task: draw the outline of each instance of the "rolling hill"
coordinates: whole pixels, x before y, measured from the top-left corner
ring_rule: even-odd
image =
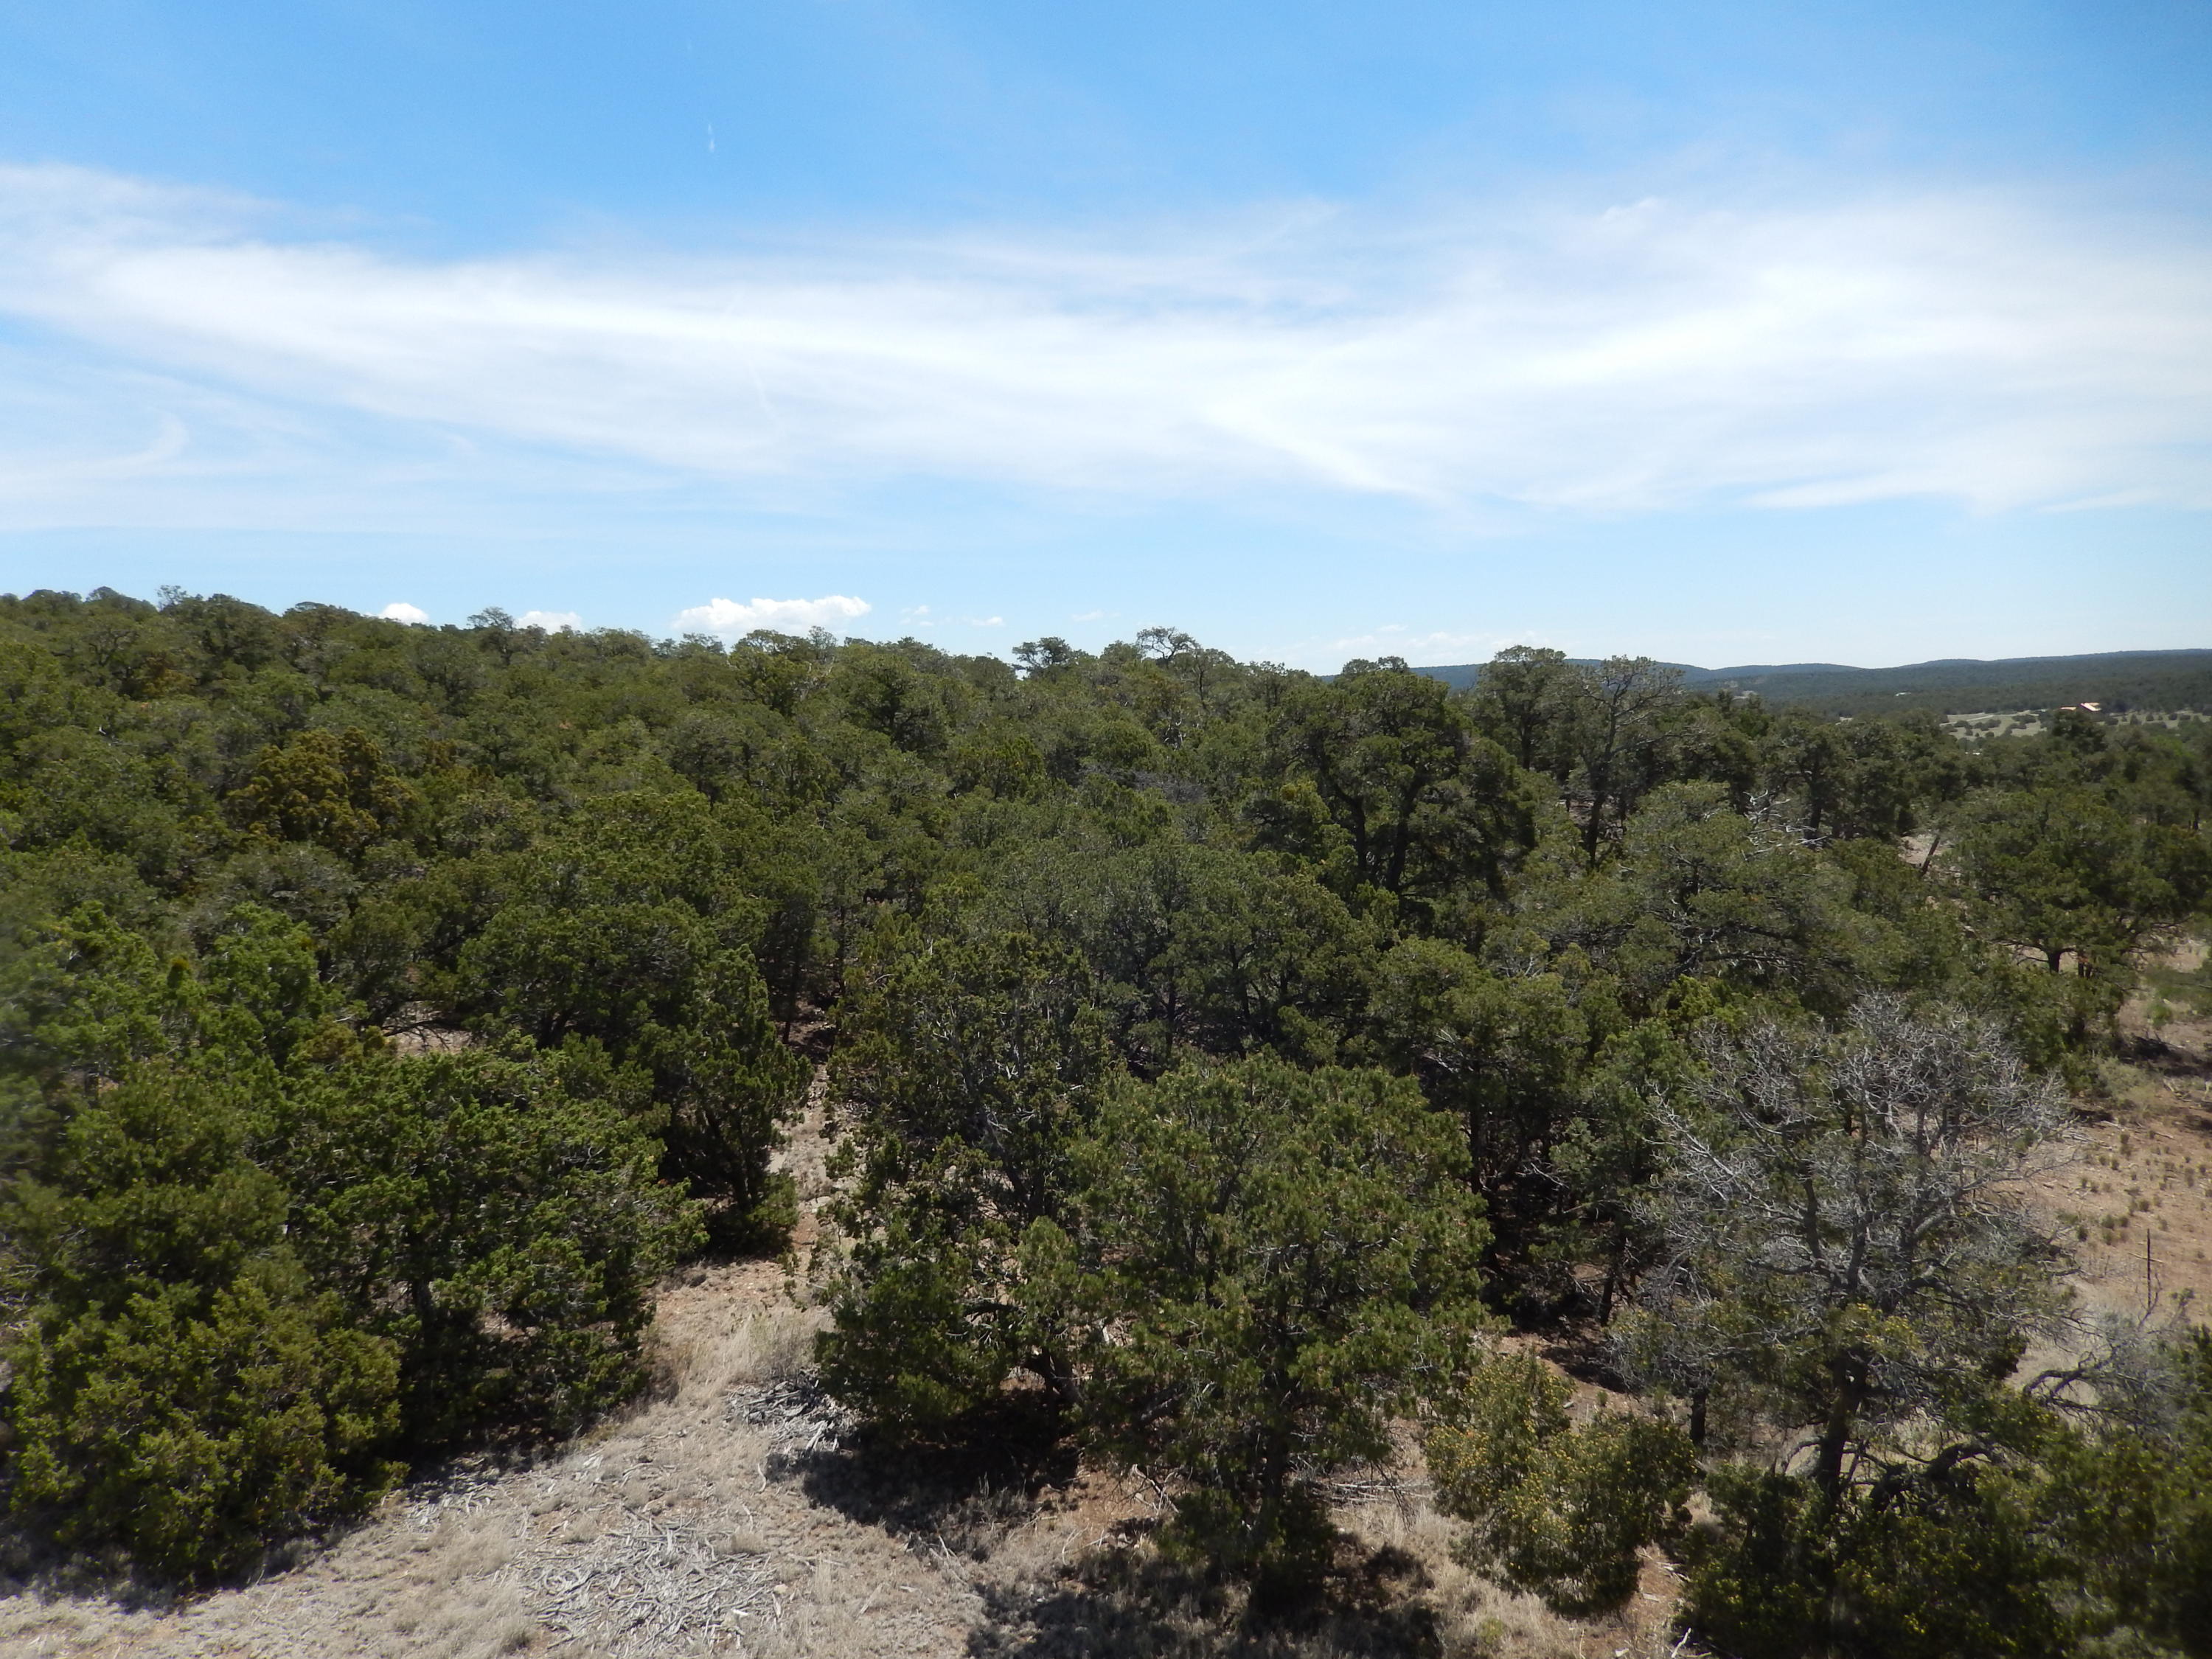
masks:
[[[1837,714],[1923,708],[1939,714],[2050,708],[2087,699],[2118,708],[2212,710],[2212,648],[1984,660],[1954,658],[1875,670],[1821,662],[1710,668],[1676,664],[1688,688],[1705,690],[1729,687],[1779,704],[1808,705]],[[1480,664],[1426,667],[1419,671],[1458,687],[1472,686],[1480,676]]]

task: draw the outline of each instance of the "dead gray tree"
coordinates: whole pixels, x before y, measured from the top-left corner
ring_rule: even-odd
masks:
[[[1708,1400],[1740,1428],[1780,1431],[1777,1463],[1809,1476],[1832,1507],[1850,1483],[1976,1454],[1970,1440],[1936,1431],[1975,1391],[2004,1383],[2033,1336],[2062,1321],[2069,1301],[2065,1261],[2029,1205],[2025,1182],[2062,1158],[2067,1112],[2057,1090],[2028,1071],[1989,1024],[1955,1011],[1914,1014],[1897,998],[1873,997],[1832,1033],[1766,1020],[1708,1047],[1702,1081],[1658,1112],[1664,1175],[1646,1209],[1664,1254],[1619,1340],[1629,1366],[1691,1401],[1692,1436],[1703,1441]]]

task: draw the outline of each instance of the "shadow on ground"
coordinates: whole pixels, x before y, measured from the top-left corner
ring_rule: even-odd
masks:
[[[998,1588],[987,1592],[985,1616],[968,1640],[973,1659],[1425,1659],[1443,1651],[1435,1613],[1417,1598],[1427,1578],[1414,1559],[1396,1549],[1362,1552],[1346,1543],[1334,1567],[1319,1581],[1263,1608],[1254,1607],[1237,1586],[1209,1577],[1133,1547],[1095,1554],[1052,1580]]]
[[[1041,1408],[1015,1403],[965,1425],[957,1438],[939,1445],[898,1444],[862,1431],[769,1461],[766,1472],[772,1479],[797,1479],[808,1498],[861,1524],[873,1526],[912,1542],[983,1560],[999,1540],[1068,1491],[1079,1476],[1078,1459],[1061,1419]]]

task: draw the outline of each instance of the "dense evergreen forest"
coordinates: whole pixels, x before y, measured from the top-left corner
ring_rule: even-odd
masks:
[[[450,628],[166,592],[157,605],[106,592],[0,599],[0,1278],[5,1501],[31,1545],[190,1583],[240,1571],[272,1542],[338,1525],[440,1454],[569,1434],[641,1387],[654,1285],[691,1255],[779,1250],[794,1210],[770,1153],[826,1058],[842,1192],[822,1379],[888,1446],[1002,1432],[1012,1419],[1155,1477],[1173,1504],[1158,1548],[1282,1595],[1328,1557],[1328,1479],[1400,1455],[1413,1431],[1471,1561],[1571,1611],[1619,1602],[1656,1545],[1685,1575],[1684,1622],[1711,1652],[1884,1656],[2212,1654],[2212,1342],[2182,1322],[2097,1325],[2073,1307],[2062,1239],[2029,1200],[2065,1146],[2146,956],[2203,917],[2212,887],[2212,746],[2066,714],[2045,737],[1961,744],[1924,714],[1845,721],[1684,686],[1655,664],[1512,649],[1462,691],[1385,659],[1324,678],[1235,659],[1168,629],[1091,654],[1043,638],[998,661],[916,643],[538,632],[493,611]],[[1504,1332],[1583,1331],[1617,1398],[1593,1417]]]
[[[1876,670],[1820,663],[1716,668],[1683,667],[1683,684],[1690,690],[1755,692],[1771,706],[1803,706],[1831,715],[1890,716],[1905,713],[1966,714],[2028,709],[2047,712],[2069,703],[2099,702],[2106,710],[2212,713],[2212,650],[2100,653],[2054,658],[1936,661]],[[1459,688],[1472,686],[1482,673],[1481,665],[1427,667],[1420,670]]]

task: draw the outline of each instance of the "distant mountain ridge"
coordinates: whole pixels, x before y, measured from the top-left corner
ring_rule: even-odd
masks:
[[[1865,668],[1832,663],[1741,665],[1711,669],[1675,663],[1686,686],[1698,690],[1733,689],[1756,693],[1770,702],[1813,705],[1838,714],[1920,708],[1943,714],[2050,707],[2069,702],[2104,701],[2136,708],[2212,709],[2212,648],[2185,649],[1995,659],[1945,659],[1888,668]],[[1476,684],[1483,665],[1455,665],[1416,670],[1462,689]]]

